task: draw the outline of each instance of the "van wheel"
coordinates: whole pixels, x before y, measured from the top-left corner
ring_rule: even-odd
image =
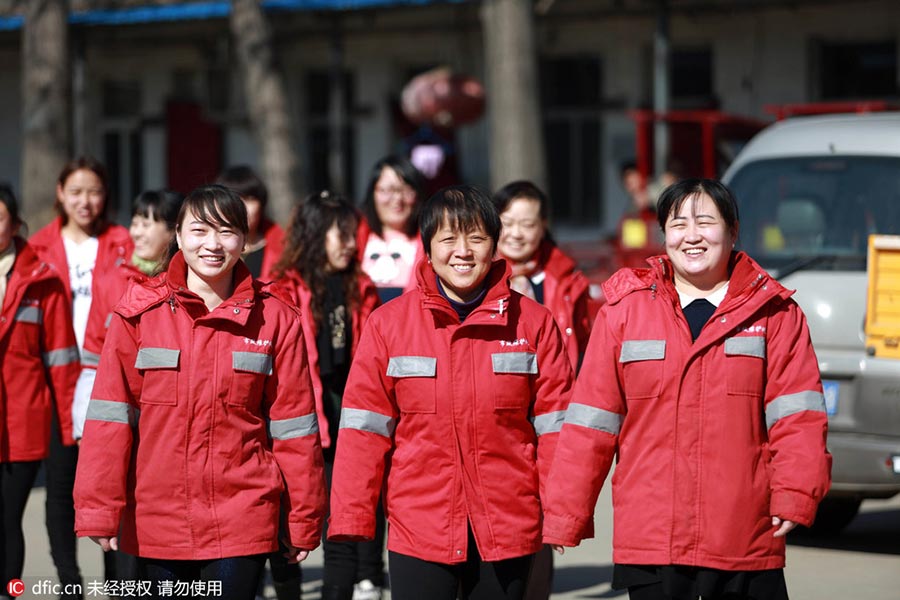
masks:
[[[835,535],[845,528],[857,516],[862,500],[857,498],[824,498],[819,505],[815,520],[809,531],[818,535]]]

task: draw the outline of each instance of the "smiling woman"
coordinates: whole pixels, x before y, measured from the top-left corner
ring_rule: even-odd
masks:
[[[233,292],[232,271],[239,260],[248,232],[246,208],[236,193],[220,186],[207,186],[194,191],[186,200],[180,212],[176,233],[176,240],[187,268],[187,288],[202,298],[209,310],[214,309]]]
[[[108,194],[107,171],[103,164],[91,157],[84,156],[72,160],[63,166],[57,178],[55,208],[59,216],[34,234],[29,241],[43,261],[55,266],[64,285],[78,349],[82,353],[93,299],[100,294],[109,276],[121,263],[129,260],[134,246],[125,227],[107,221],[105,214]],[[78,448],[62,446],[58,423],[54,419],[49,458],[45,462],[47,485],[47,523],[51,552],[60,582],[65,585],[78,584],[82,581],[77,559],[73,517],[72,498]],[[116,579],[114,563],[108,555],[105,562],[105,571],[108,579]]]
[[[825,447],[826,417],[822,385],[804,314],[783,287],[746,254],[732,250],[738,231],[738,206],[730,190],[715,180],[687,179],[668,187],[660,197],[658,218],[666,238],[666,255],[652,258],[652,269],[620,269],[603,287],[608,303],[601,309],[592,332],[581,373],[561,434],[551,473],[544,527],[545,543],[573,547],[587,535],[600,487],[617,457],[613,489],[615,530],[613,588],[628,589],[631,599],[718,598],[787,600],[784,573],[785,535],[798,524],[809,526],[830,483],[831,458]],[[589,452],[596,460],[582,460]]]
[[[549,312],[531,299],[510,290],[508,264],[493,258],[501,228],[498,212],[485,193],[468,185],[441,189],[422,206],[418,221],[428,259],[416,266],[416,288],[374,311],[364,331],[349,374],[342,410],[332,492],[329,540],[358,541],[375,537],[377,502],[382,488],[388,515],[388,541],[391,593],[394,600],[452,600],[460,588],[464,599],[521,600],[534,553],[540,548],[541,491],[572,385],[572,370],[558,328]]]
[[[105,550],[119,546],[138,557],[144,580],[220,581],[226,598],[250,600],[255,596],[259,574],[267,553],[277,550],[280,536],[292,560],[302,560],[320,541],[324,503],[324,481],[315,405],[299,314],[271,293],[269,285],[254,280],[240,257],[248,227],[245,205],[236,193],[219,186],[205,186],[191,192],[180,208],[177,229],[178,250],[163,275],[131,285],[113,314],[100,360],[93,396],[88,409],[75,488],[77,535],[90,537]]]

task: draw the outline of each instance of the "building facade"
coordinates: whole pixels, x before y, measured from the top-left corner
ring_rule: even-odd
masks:
[[[128,0],[113,8],[72,11],[73,132],[77,152],[96,155],[110,168],[117,219],[127,219],[129,201],[142,189],[213,177],[218,168],[235,163],[257,164],[258,149],[250,130],[227,20],[219,2],[160,2],[140,15]],[[333,185],[327,160],[340,128],[343,176],[339,186],[359,201],[374,162],[387,153],[407,150],[425,135],[437,136],[455,177],[468,183],[489,184],[487,118],[451,131],[422,131],[406,121],[399,108],[400,91],[411,76],[441,64],[483,80],[483,41],[478,2],[347,2],[348,10],[325,9],[341,2],[268,2],[277,53],[288,92],[306,187],[316,189]],[[766,106],[790,103],[878,100],[890,103],[900,100],[900,4],[892,0],[803,1],[670,0],[668,25],[670,109],[712,110],[765,122],[775,119]],[[611,232],[627,202],[619,181],[619,165],[636,157],[639,147],[633,110],[653,107],[654,36],[660,30],[658,3],[645,0],[539,0],[535,5],[542,111],[554,229],[560,239],[595,239]],[[0,159],[0,177],[18,187],[21,168],[21,20],[12,8],[0,17]],[[673,155],[690,164],[696,148],[682,143]],[[345,109],[337,120],[330,109],[336,94],[342,94]],[[723,140],[717,151],[724,162],[735,149]]]

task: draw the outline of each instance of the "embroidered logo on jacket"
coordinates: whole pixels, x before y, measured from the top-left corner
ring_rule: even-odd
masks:
[[[244,336],[243,340],[245,344],[253,346],[262,347],[267,347],[271,345],[271,340],[255,340],[245,337]]]
[[[521,338],[512,341],[500,340],[501,347],[511,347],[528,346],[528,342],[526,338]]]
[[[740,326],[735,328],[736,333],[757,333],[757,334],[766,332],[766,327],[763,325],[753,325],[751,326]]]

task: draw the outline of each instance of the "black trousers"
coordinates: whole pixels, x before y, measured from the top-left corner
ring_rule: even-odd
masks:
[[[142,579],[150,582],[150,598],[197,597],[207,597],[219,600],[255,600],[258,581],[268,554],[257,555],[209,560],[175,560],[139,558],[138,563]],[[187,590],[173,588],[177,581],[187,585]],[[203,589],[189,587],[197,586],[201,581]]]
[[[496,562],[482,561],[470,530],[468,544],[467,559],[465,563],[451,565],[432,562],[389,551],[389,564],[391,583],[391,596],[393,600],[457,600],[523,600],[534,554]]]
[[[324,450],[326,485],[329,501],[326,511],[326,522],[323,533],[323,545],[324,563],[322,596],[323,600],[351,600],[355,582],[369,578],[376,586],[383,587],[383,562],[384,516],[380,501],[376,518],[380,521],[381,537],[380,541],[377,533],[380,526],[376,525],[376,539],[372,542],[337,542],[327,540],[327,519],[330,515],[330,496],[335,450],[333,447]]]
[[[25,542],[22,527],[22,520],[29,495],[40,466],[40,461],[0,463],[0,582],[4,587],[1,593],[5,593],[5,585],[12,579],[21,579],[25,554]]]
[[[74,510],[73,491],[78,452],[77,446],[67,447],[62,444],[58,420],[55,411],[52,417],[49,456],[44,461],[46,481],[46,510],[45,521],[49,539],[51,555],[57,571],[59,582],[64,585],[81,583],[81,575],[77,559],[77,547],[74,526],[75,515]]]
[[[267,555],[268,563],[277,600],[298,600],[302,595],[302,571],[299,563],[290,563],[284,555],[287,549],[279,542],[279,550]],[[264,579],[261,575],[258,587],[258,596],[262,596]]]

